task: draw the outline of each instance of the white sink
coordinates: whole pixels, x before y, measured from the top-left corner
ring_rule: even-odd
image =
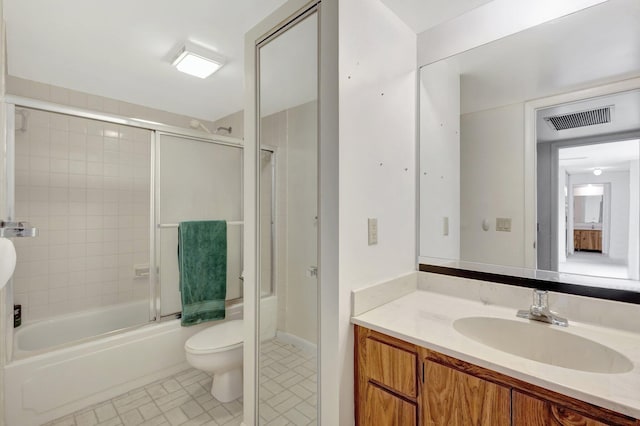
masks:
[[[467,317],[456,320],[453,325],[456,331],[471,339],[498,350],[535,361],[560,367],[588,372],[612,374],[624,373],[633,370],[633,364],[628,358],[616,351],[595,341],[566,332],[545,323],[529,322],[488,317]]]

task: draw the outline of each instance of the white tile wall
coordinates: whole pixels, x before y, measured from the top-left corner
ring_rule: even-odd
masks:
[[[15,276],[15,303],[22,304],[24,322],[75,311],[144,298],[149,296],[149,279],[134,279],[134,264],[149,264],[150,176],[150,131],[28,109],[27,130],[16,130],[16,218],[30,222],[41,230],[38,238],[15,240],[19,260]]]

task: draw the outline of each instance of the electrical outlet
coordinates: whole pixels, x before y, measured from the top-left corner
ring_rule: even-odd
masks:
[[[511,218],[496,218],[496,231],[509,232],[511,232]]]
[[[378,227],[377,218],[369,218],[368,221],[368,245],[376,245],[378,242]]]

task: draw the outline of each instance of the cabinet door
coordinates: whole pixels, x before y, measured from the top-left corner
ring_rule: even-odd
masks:
[[[422,405],[421,412],[424,425],[435,426],[462,426],[475,425],[508,426],[510,422],[510,389],[426,359],[424,366],[425,370],[421,401]]]
[[[593,231],[593,250],[601,252],[602,250],[602,232],[598,230],[599,231]]]
[[[384,390],[376,385],[369,383],[366,387],[365,398],[366,402],[359,425],[364,426],[417,426],[417,409],[415,405]]]
[[[579,230],[574,230],[574,250],[580,250],[581,248],[581,234]]]
[[[606,424],[550,402],[529,396],[514,390],[512,395],[513,421],[513,426],[606,426]]]

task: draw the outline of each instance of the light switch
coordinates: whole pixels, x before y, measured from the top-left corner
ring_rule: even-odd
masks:
[[[496,218],[496,231],[509,232],[511,232],[511,218]]]
[[[444,236],[448,236],[449,234],[449,218],[447,217],[443,217],[443,234]]]
[[[368,218],[368,245],[376,245],[378,242],[378,227],[377,218]]]

